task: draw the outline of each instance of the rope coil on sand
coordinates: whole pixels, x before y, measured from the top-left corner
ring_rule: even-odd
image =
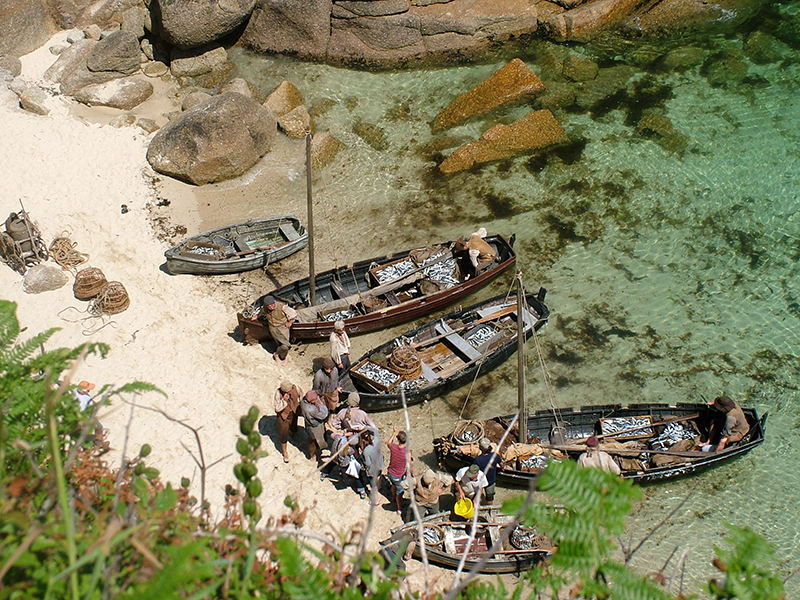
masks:
[[[122,283],[113,281],[106,284],[95,298],[91,300],[90,304],[88,308],[88,312],[96,316],[104,314],[113,315],[121,312],[127,309],[130,304],[130,299],[127,292]]]
[[[49,248],[49,252],[54,261],[61,266],[63,270],[73,271],[78,266],[89,261],[89,255],[75,250],[77,243],[70,240],[67,232],[63,232],[60,236],[55,238],[51,243]]]

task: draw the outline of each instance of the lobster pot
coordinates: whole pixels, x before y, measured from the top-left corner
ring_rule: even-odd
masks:
[[[77,272],[73,288],[74,296],[80,300],[89,300],[97,296],[108,283],[106,278],[102,271],[98,268],[89,267]]]
[[[95,310],[102,313],[111,315],[119,313],[127,309],[131,303],[127,292],[122,283],[116,281],[112,281],[102,288],[100,292],[93,302]]]
[[[388,361],[389,366],[395,371],[403,375],[406,380],[414,380],[419,378],[422,373],[422,366],[417,352],[413,348],[407,347],[399,347],[394,349]]]
[[[453,435],[454,440],[461,444],[477,444],[482,437],[484,437],[484,429],[481,422],[471,420],[469,421],[462,421],[455,429]]]

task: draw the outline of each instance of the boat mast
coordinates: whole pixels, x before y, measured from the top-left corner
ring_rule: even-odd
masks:
[[[525,315],[523,313],[523,304],[524,294],[522,278],[522,274],[520,270],[517,274],[517,320],[518,356],[518,399],[519,421],[519,431],[518,442],[522,444],[527,443],[527,413],[525,393],[525,378],[524,335]]]
[[[312,134],[309,127],[306,131],[306,157],[307,191],[307,219],[308,241],[309,267],[309,302],[311,307],[315,305],[315,275],[314,252],[313,200],[312,197],[312,168],[311,146]]]

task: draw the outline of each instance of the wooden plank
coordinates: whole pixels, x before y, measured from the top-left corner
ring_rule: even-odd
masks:
[[[448,342],[454,346],[457,350],[465,355],[470,361],[481,359],[481,353],[476,350],[476,349],[457,333],[451,333],[444,338],[446,342]]]
[[[422,372],[423,377],[428,381],[435,381],[438,377],[434,371],[423,361],[420,361]]]
[[[284,223],[278,226],[281,232],[286,238],[289,242],[301,239],[299,234],[290,223]]]
[[[249,245],[244,237],[240,235],[235,235],[233,239],[234,244],[238,251],[239,252],[247,252],[251,249]]]

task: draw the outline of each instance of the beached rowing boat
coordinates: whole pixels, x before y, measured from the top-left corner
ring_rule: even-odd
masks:
[[[386,256],[366,260],[315,275],[315,303],[310,305],[310,278],[304,278],[270,292],[272,296],[298,310],[298,317],[290,329],[295,340],[326,340],[333,331],[335,321],[343,320],[349,335],[361,334],[401,324],[439,310],[481,288],[499,276],[515,263],[516,256],[512,247],[514,237],[509,241],[499,235],[485,237],[496,253],[496,260],[490,267],[479,274],[466,280],[458,276],[457,261],[452,252],[453,242],[409,250]],[[267,324],[259,320],[263,295],[245,311],[237,315],[239,328],[246,343],[256,343],[269,338]]]
[[[464,571],[470,571],[473,566],[489,555],[485,562],[479,570],[483,573],[508,573],[526,570],[555,551],[553,542],[533,528],[516,525],[510,532],[499,551],[490,555],[489,551],[500,538],[503,528],[513,520],[513,516],[505,515],[495,506],[480,506],[476,531],[464,565]],[[421,521],[428,563],[450,568],[457,568],[466,547],[472,525],[472,520],[465,521],[447,511],[426,517]],[[418,538],[419,525],[415,520],[392,530],[390,538],[381,542],[381,547],[396,551],[404,546],[404,542],[411,540],[414,544],[413,557],[420,560],[422,548],[414,540]]]
[[[743,455],[764,442],[766,414],[759,418],[755,408],[742,408],[750,427],[748,434],[740,441],[717,452],[694,451],[694,447],[701,437],[705,439],[712,422],[721,414],[705,403],[679,403],[675,406],[653,402],[649,404],[584,406],[579,408],[545,409],[527,416],[527,444],[517,444],[518,430],[516,425],[498,452],[503,461],[497,470],[497,481],[506,485],[525,486],[540,473],[550,458],[576,459],[587,449],[583,442],[591,435],[599,437],[600,449],[612,455],[620,466],[622,477],[640,483],[660,482],[699,472]],[[487,437],[496,444],[512,419],[513,415],[488,420],[463,422],[448,436],[433,441],[440,463],[452,470],[471,464],[481,437]]]
[[[308,242],[308,234],[297,218],[292,216],[283,216],[274,218],[262,219],[218,228],[189,238],[165,252],[167,270],[173,274],[228,274],[261,268],[285,258],[306,246]]]
[[[402,408],[401,391],[405,392],[406,404],[412,405],[444,394],[496,368],[517,350],[517,295],[514,293],[495,297],[431,321],[365,353],[340,380],[340,385],[348,391],[357,390],[360,396],[360,408],[367,411],[381,411]],[[524,323],[523,328],[525,339],[545,325],[550,312],[544,303],[545,291],[542,287],[537,294],[526,294],[523,304]]]

